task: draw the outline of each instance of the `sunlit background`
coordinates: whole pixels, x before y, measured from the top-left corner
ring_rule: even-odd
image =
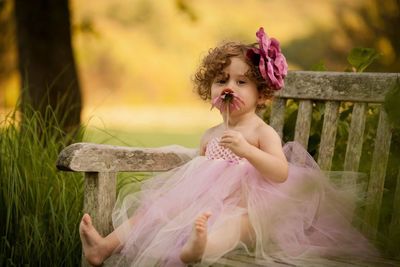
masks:
[[[286,56],[291,70],[310,70],[322,65],[329,71],[344,71],[348,64],[345,58],[353,47],[374,47],[381,55],[380,59],[371,66],[368,71],[399,72],[399,40],[398,35],[399,8],[395,0],[380,1],[376,0],[218,0],[108,0],[84,1],[72,0],[70,4],[73,27],[73,44],[84,101],[82,121],[87,127],[87,141],[146,146],[155,146],[175,143],[195,147],[202,132],[209,127],[222,121],[217,110],[210,111],[210,105],[202,101],[192,90],[191,78],[201,59],[210,48],[225,40],[232,40],[250,43],[255,41],[255,33],[260,26],[264,27],[269,36],[277,38]],[[19,96],[19,79],[15,51],[15,38],[10,31],[3,31],[9,35],[0,44],[0,99],[0,114],[14,108]],[[1,14],[3,23],[9,15],[9,8],[5,8]],[[6,27],[13,28],[9,22]]]

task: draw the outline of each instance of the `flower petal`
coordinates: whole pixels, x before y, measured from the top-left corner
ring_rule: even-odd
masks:
[[[235,93],[232,89],[228,88],[227,88],[222,91],[220,95],[216,97],[212,100],[212,105],[211,109],[215,107],[219,109],[221,112],[226,109],[227,105],[229,106],[230,110],[236,110],[240,109],[243,104],[244,106],[244,101],[241,99],[239,95]]]
[[[274,90],[279,90],[285,85],[283,80],[287,74],[287,70],[288,68],[285,56],[281,52],[280,45],[277,39],[273,38],[270,38],[269,39],[262,26],[256,33],[257,40],[258,38],[259,49],[255,48],[252,48],[247,51],[247,54],[254,63],[255,54],[259,56],[258,64],[260,73],[264,79],[268,82],[269,86]]]
[[[267,79],[267,74],[265,61],[263,57],[260,57],[259,68],[259,70],[261,74],[264,79]]]

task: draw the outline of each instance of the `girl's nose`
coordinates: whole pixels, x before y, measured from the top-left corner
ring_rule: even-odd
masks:
[[[236,82],[233,80],[229,80],[228,85],[227,83],[227,88],[232,89],[230,90],[235,90],[236,86]]]

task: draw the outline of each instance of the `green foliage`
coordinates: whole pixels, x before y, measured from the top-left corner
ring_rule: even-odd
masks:
[[[321,61],[317,63],[310,67],[312,68],[309,70],[316,71],[325,71],[327,70],[324,62],[322,61]]]
[[[357,72],[362,72],[377,59],[381,56],[380,54],[376,52],[376,50],[372,48],[356,47],[351,50],[347,58],[348,63],[351,65],[351,70]]]
[[[384,106],[386,112],[387,112],[389,119],[392,124],[394,128],[400,130],[400,82],[399,77],[396,82],[392,88],[389,91],[385,97]]]
[[[384,107],[387,114],[392,127],[391,156],[389,160],[387,172],[387,177],[391,177],[391,179],[386,179],[385,186],[388,190],[386,190],[384,196],[388,199],[394,199],[395,195],[394,189],[400,181],[395,178],[400,176],[400,169],[399,165],[400,159],[400,82],[398,78],[396,82],[393,86],[389,91],[385,97]],[[392,239],[392,243],[388,245],[388,250],[391,255],[397,255],[398,258],[400,258],[400,230],[398,226],[392,235],[394,235]],[[383,212],[385,219],[383,220],[383,224],[388,221],[388,217],[390,219],[393,213],[391,209],[392,205],[387,205]]]
[[[115,129],[109,129],[105,130],[98,127],[89,127],[85,129],[85,135],[84,140],[92,142],[122,146],[147,147],[156,147],[165,146],[173,144],[181,145],[186,147],[197,148],[199,147],[199,141],[203,133],[203,129],[194,131],[176,129],[174,133],[170,130],[164,130],[158,128],[150,129],[133,130]]]
[[[30,116],[18,123],[18,112],[9,113],[4,120],[0,122],[0,192],[0,266],[19,266],[23,265],[38,266],[78,266],[80,262],[81,249],[78,228],[81,215],[83,199],[83,180],[81,175],[56,171],[55,162],[61,149],[67,145],[66,138],[58,126],[57,121],[53,120],[50,129],[42,128],[47,125],[39,114],[25,107],[26,112],[31,112]],[[47,110],[49,117],[54,117],[51,110]]]

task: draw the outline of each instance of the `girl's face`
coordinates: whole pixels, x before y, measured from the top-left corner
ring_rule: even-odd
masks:
[[[222,72],[221,74],[216,76],[211,86],[211,100],[219,96],[224,89],[228,88],[232,90],[241,97],[245,104],[240,110],[255,110],[258,104],[262,104],[264,100],[259,94],[257,88],[256,84],[251,80],[246,75],[249,70],[249,66],[242,59],[238,57],[230,58],[231,62]]]

